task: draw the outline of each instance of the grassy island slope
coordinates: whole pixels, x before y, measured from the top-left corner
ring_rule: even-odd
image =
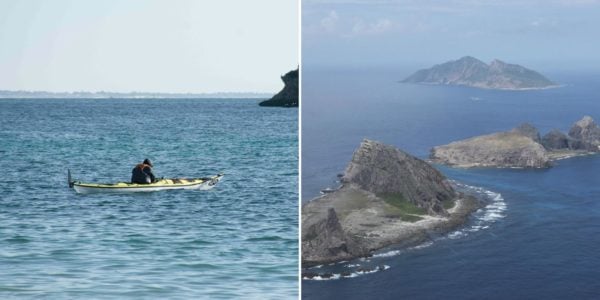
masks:
[[[423,161],[393,147],[365,139],[356,151],[342,178],[343,186],[339,189],[307,203],[302,207],[302,261],[305,266],[350,259],[368,255],[373,251],[392,244],[414,245],[426,240],[429,232],[443,232],[462,224],[470,213],[479,207],[480,203],[477,199],[457,193],[442,174]]]

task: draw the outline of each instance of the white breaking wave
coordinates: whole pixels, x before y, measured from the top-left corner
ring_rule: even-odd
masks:
[[[336,273],[332,273],[325,275],[325,274],[313,276],[314,277],[303,276],[302,280],[314,280],[318,281],[329,280],[335,280],[343,278],[353,278],[364,275],[369,274],[375,273],[381,271],[390,269],[390,265],[384,265],[380,267],[376,267],[372,269],[360,270],[356,270],[353,272]]]
[[[459,187],[467,190],[470,192],[486,198],[489,202],[484,208],[480,209],[473,214],[474,220],[471,226],[452,232],[447,235],[447,238],[452,239],[456,239],[468,236],[468,234],[482,230],[488,229],[492,223],[494,223],[499,220],[506,217],[507,204],[501,194],[483,189],[483,188],[471,186],[456,182],[453,183]]]
[[[447,236],[447,238],[452,239],[457,239],[465,236],[468,235],[468,234],[462,231],[456,231],[449,233]]]
[[[409,248],[410,249],[421,249],[426,248],[434,244],[434,242],[433,241],[430,241],[423,243],[419,245]]]
[[[382,253],[378,253],[373,255],[374,258],[385,257],[390,257],[398,255],[402,253],[404,251],[398,250],[393,250],[391,251]]]

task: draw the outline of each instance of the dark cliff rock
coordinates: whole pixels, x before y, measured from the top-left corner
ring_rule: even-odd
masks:
[[[432,68],[420,70],[402,81],[408,83],[440,84],[447,85],[461,85],[480,88],[517,90],[524,89],[535,89],[553,87],[557,86],[556,84],[537,72],[515,64],[509,64],[496,59],[488,65],[474,57],[466,56],[457,60],[433,66]]]
[[[577,121],[571,128],[569,131],[569,135],[573,140],[579,141],[573,146],[581,147],[582,149],[599,151],[600,147],[600,129],[598,126],[590,116],[584,116],[581,120]]]
[[[553,150],[566,149],[570,149],[570,142],[567,136],[563,133],[556,129],[554,129],[545,135],[542,139],[542,144],[546,149]]]
[[[438,171],[425,162],[394,147],[385,145],[381,143],[365,139],[355,152],[342,178],[342,182],[356,184],[363,189],[378,195],[394,194],[400,196],[417,206],[425,209],[431,214],[442,214],[446,212],[440,202],[455,198],[456,194],[452,187],[448,184],[446,178]]]
[[[288,72],[288,73],[281,77],[281,78],[285,85],[284,88],[270,99],[259,103],[260,106],[270,106],[293,107],[299,107],[299,69]]]
[[[302,232],[303,238],[303,257],[309,260],[316,258],[327,257],[333,260],[338,260],[349,259],[353,257],[366,255],[368,252],[363,248],[349,236],[345,233],[340,223],[334,208],[329,208],[327,212],[327,217],[315,223],[308,227]],[[305,251],[310,249],[315,251]]]
[[[541,144],[541,139],[539,131],[532,125],[528,123],[523,123],[517,127],[511,130],[511,131],[522,135],[530,138],[536,142]]]

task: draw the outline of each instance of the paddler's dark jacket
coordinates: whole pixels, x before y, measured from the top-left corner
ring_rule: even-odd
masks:
[[[153,175],[152,169],[150,165],[144,164],[138,164],[133,168],[131,182],[133,183],[144,184],[148,184],[154,182],[155,182],[156,179],[154,173]]]

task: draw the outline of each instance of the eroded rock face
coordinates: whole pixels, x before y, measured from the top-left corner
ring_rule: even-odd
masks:
[[[302,231],[302,255],[303,259],[309,261],[313,260],[318,261],[326,258],[331,261],[347,259],[364,255],[367,253],[364,249],[349,236],[344,231],[340,223],[334,208],[328,208],[327,217],[315,223]]]
[[[570,149],[570,145],[569,138],[563,133],[556,129],[554,129],[545,135],[542,139],[542,144],[546,149],[551,150],[555,150]]]
[[[419,207],[426,209],[430,215],[445,214],[445,210],[441,204],[442,201],[449,200],[456,197],[456,193],[441,173],[425,162],[394,147],[377,142],[365,139],[355,152],[342,178],[342,182],[355,184],[365,190],[378,195],[394,194],[401,195],[407,200]]]
[[[515,131],[511,131],[486,135],[475,137],[441,146],[433,147],[431,154],[431,159],[439,163],[463,167],[498,167],[505,168],[509,167],[528,168],[543,168],[551,166],[550,160],[543,146],[527,136]]]
[[[536,142],[541,143],[541,139],[539,131],[532,125],[528,123],[524,123],[511,130],[511,132],[514,132],[530,138]]]
[[[577,121],[571,128],[569,131],[569,136],[574,139],[580,141],[581,143],[577,144],[581,147],[587,147],[596,148],[593,150],[598,150],[598,146],[600,146],[600,129],[598,126],[590,116],[584,116],[581,120]]]

